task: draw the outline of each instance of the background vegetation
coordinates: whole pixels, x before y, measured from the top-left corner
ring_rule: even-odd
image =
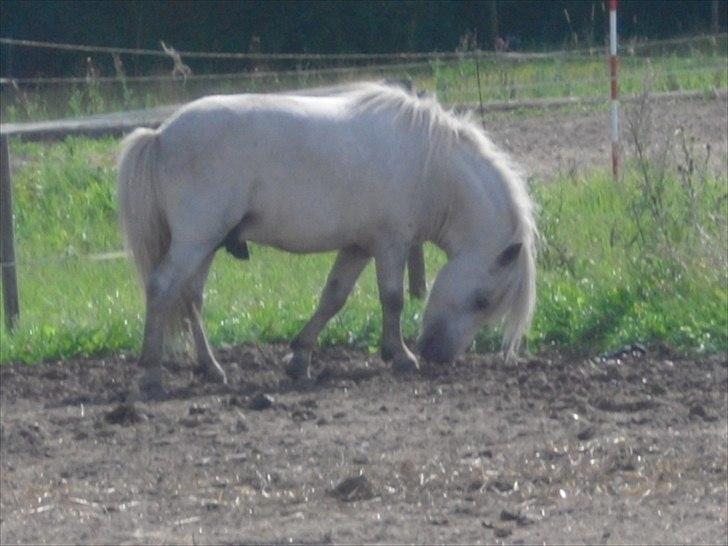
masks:
[[[482,50],[493,50],[495,37],[510,38],[512,49],[547,49],[603,45],[608,34],[608,2],[604,0],[370,0],[351,2],[328,0],[164,1],[130,0],[122,2],[99,0],[4,0],[0,16],[2,36],[44,41],[132,48],[159,49],[160,39],[182,51],[248,52],[256,36],[260,45],[252,47],[266,53],[301,53],[454,51],[464,33],[474,33]],[[725,32],[727,21],[726,0],[620,0],[620,38],[665,38],[697,32]],[[0,51],[0,75],[9,78],[86,75],[86,54],[39,49],[30,50],[3,45]],[[238,72],[250,68],[248,62],[200,59],[187,61],[194,73]],[[128,58],[127,74],[136,75],[166,71],[169,63],[164,57]],[[90,55],[104,75],[115,74],[111,55]],[[289,60],[269,68],[296,68]]]

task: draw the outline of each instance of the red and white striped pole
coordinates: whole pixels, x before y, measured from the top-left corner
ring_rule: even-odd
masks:
[[[610,44],[610,63],[611,85],[611,134],[612,156],[612,166],[614,181],[618,180],[619,168],[619,146],[618,91],[618,68],[617,45],[617,6],[618,0],[609,0]]]

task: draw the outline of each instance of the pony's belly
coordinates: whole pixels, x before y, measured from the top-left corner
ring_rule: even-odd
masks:
[[[288,223],[257,221],[241,234],[241,239],[295,253],[312,253],[334,251],[355,244],[362,244],[350,229],[329,229],[325,226],[318,224],[298,225],[294,223]]]

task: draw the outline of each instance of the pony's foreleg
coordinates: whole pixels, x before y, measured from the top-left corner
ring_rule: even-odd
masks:
[[[186,308],[187,317],[195,348],[197,360],[197,371],[203,374],[208,380],[225,384],[227,380],[225,372],[215,358],[208,341],[204,328],[202,319],[203,293],[204,284],[214,255],[210,255],[203,263],[190,282],[189,291],[187,295]]]
[[[314,314],[294,339],[291,344],[292,354],[286,370],[289,376],[295,379],[309,377],[309,369],[312,349],[321,331],[329,320],[342,308],[362,271],[370,259],[369,255],[359,248],[348,248],[340,251],[330,272],[325,286],[322,292],[318,306]]]
[[[410,247],[407,260],[408,269],[409,291],[411,297],[418,299],[422,299],[427,293],[425,266],[423,244],[418,244]]]
[[[161,359],[162,361],[165,327],[173,318],[174,311],[180,304],[183,290],[189,283],[202,264],[207,254],[201,247],[177,246],[173,244],[162,261],[151,274],[146,285],[146,316],[142,349],[138,365],[145,370],[139,384],[143,395],[150,398],[160,398],[165,396],[162,380]]]
[[[406,372],[418,369],[417,359],[404,343],[401,332],[401,315],[404,305],[404,273],[408,249],[406,245],[389,244],[384,246],[375,253],[375,264],[380,298],[383,314],[383,325],[381,349],[381,355],[384,361],[392,361],[395,371]]]

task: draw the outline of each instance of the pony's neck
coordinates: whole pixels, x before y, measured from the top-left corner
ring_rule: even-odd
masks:
[[[511,230],[511,211],[510,195],[500,172],[489,163],[479,169],[460,169],[454,175],[453,184],[443,184],[444,188],[449,186],[449,191],[441,191],[432,207],[436,211],[433,217],[438,220],[432,224],[433,228],[430,240],[442,249],[450,259],[465,253],[489,253],[494,246],[508,244],[500,234],[508,234]]]

